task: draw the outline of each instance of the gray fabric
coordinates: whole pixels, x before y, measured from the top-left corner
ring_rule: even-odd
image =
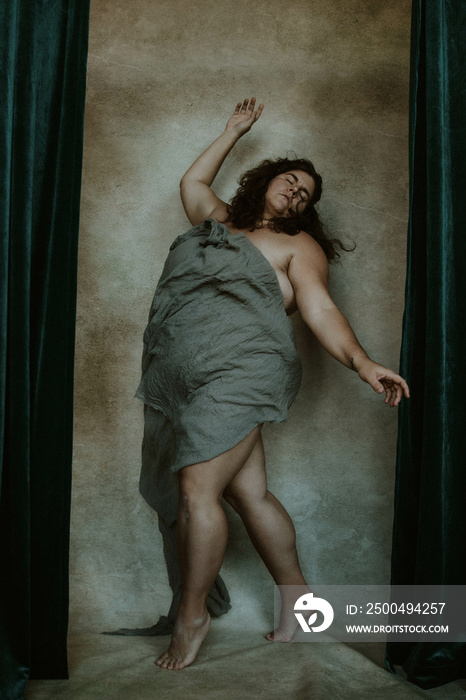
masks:
[[[175,458],[175,436],[171,423],[167,417],[145,404],[144,409],[144,433],[141,454],[141,460],[142,464],[139,485],[140,492],[146,501],[166,523],[167,527],[171,526],[176,520],[177,516],[178,494],[178,481],[177,474],[169,469]]]
[[[157,635],[171,633],[180,595],[180,576],[176,545],[177,487],[177,471],[185,466],[210,459],[233,447],[261,423],[283,421],[298,390],[301,379],[301,364],[296,348],[292,323],[285,312],[282,294],[276,274],[266,258],[243,233],[233,235],[226,226],[209,219],[179,236],[172,245],[154,296],[145,333],[141,382],[135,395],[145,402],[145,424],[140,482],[140,492],[159,517],[159,526],[164,542],[164,552],[173,598],[169,613],[149,628],[121,629],[108,634],[135,635]],[[219,575],[208,596],[207,606],[212,615],[219,616],[231,608],[228,592]]]
[[[285,421],[288,408],[296,396],[301,380],[301,364],[296,348],[292,323],[286,314],[276,273],[263,255],[243,233],[232,235],[226,226],[209,219],[179,236],[172,245],[151,306],[148,325],[144,334],[143,375],[136,396],[165,415],[170,421],[175,437],[175,455],[169,469],[176,471],[187,465],[207,460],[233,447],[260,423]]]

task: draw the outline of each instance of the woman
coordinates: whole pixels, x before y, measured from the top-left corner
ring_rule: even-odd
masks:
[[[181,180],[181,199],[193,228],[174,240],[155,294],[145,338],[143,377],[137,393],[154,415],[163,416],[174,436],[171,469],[178,472],[179,494],[177,524],[181,583],[181,594],[170,647],[155,662],[163,668],[179,670],[193,662],[210,625],[205,598],[222,565],[227,539],[227,523],[221,504],[222,497],[241,515],[252,541],[282,592],[305,583],[298,561],[293,523],[280,502],[267,490],[261,430],[262,423],[283,421],[300,385],[301,371],[289,315],[298,308],[303,319],[329,354],[354,371],[378,393],[385,393],[385,403],[396,407],[409,392],[406,382],[397,374],[369,359],[345,318],[327,293],[328,261],[337,256],[339,241],[326,239],[314,207],[321,194],[321,179],[309,160],[268,160],[242,177],[240,189],[230,206],[218,198],[210,187],[224,159],[239,138],[248,131],[262,114],[263,104],[255,110],[255,97],[238,104],[224,131],[191,166]],[[283,593],[282,608],[284,615],[278,629],[266,635],[269,640],[289,642],[294,632],[285,619],[294,602]]]

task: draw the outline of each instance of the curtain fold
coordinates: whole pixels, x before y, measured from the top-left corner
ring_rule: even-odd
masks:
[[[464,546],[466,487],[465,455],[466,451],[466,312],[466,275],[463,268],[466,250],[466,120],[466,6],[462,0],[413,0],[412,19],[410,114],[410,214],[408,230],[408,256],[400,372],[409,382],[412,398],[400,404],[391,584],[466,584],[466,552]],[[424,688],[431,688],[466,676],[466,643],[388,643],[386,665],[402,664],[409,680]]]
[[[68,562],[72,443],[72,419],[77,253],[89,12],[89,0],[13,0],[0,6],[1,61],[4,68],[1,77],[1,196],[0,407],[0,677],[2,698],[22,698],[28,678],[67,678]]]

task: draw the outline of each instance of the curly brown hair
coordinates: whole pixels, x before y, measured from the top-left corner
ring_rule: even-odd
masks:
[[[268,222],[270,227],[275,231],[295,235],[304,230],[311,235],[321,247],[329,261],[334,261],[340,257],[337,247],[348,252],[355,248],[347,248],[340,240],[335,238],[331,239],[327,237],[315,206],[322,196],[322,178],[317,172],[313,164],[310,160],[302,158],[291,159],[285,158],[278,158],[274,160],[266,159],[253,168],[244,173],[239,180],[239,187],[235,195],[227,206],[229,216],[228,220],[238,229],[254,230],[257,226],[257,221],[261,219],[265,204],[265,197],[270,181],[278,175],[293,170],[300,170],[309,174],[315,182],[315,188],[312,196],[304,210],[289,217],[275,217]]]

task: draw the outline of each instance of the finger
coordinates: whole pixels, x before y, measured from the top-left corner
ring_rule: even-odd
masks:
[[[409,388],[406,384],[406,387],[402,386],[399,387],[400,392],[399,395],[399,399],[398,403],[400,403],[404,395],[407,399],[408,398],[410,397]]]
[[[386,394],[385,399],[385,403],[388,404],[386,405],[391,404],[392,398],[392,386],[391,382],[384,381],[382,382],[384,385]]]
[[[238,114],[240,111],[242,106],[242,102],[238,102],[234,111],[234,114]]]
[[[257,120],[260,116],[264,107],[264,105],[265,104],[261,103],[255,113],[254,117],[256,122]]]
[[[256,98],[252,97],[250,101],[247,110],[247,116],[250,118],[254,119],[254,110]]]
[[[243,102],[242,109],[241,111],[245,113],[246,113],[247,109],[247,107],[249,100],[247,97]]]
[[[390,371],[390,372],[386,374],[387,379],[394,382],[394,383],[398,384],[402,387],[403,393],[408,399],[410,395],[409,388],[407,383],[404,378],[399,375],[395,373]]]
[[[401,376],[397,375],[393,375],[393,381],[396,387],[397,392],[397,396],[399,396],[400,401],[403,395],[407,398],[410,398],[410,393],[409,388],[407,383]]]
[[[388,405],[392,397],[391,386],[388,382],[382,382],[383,385],[385,390],[385,396],[384,403]]]

